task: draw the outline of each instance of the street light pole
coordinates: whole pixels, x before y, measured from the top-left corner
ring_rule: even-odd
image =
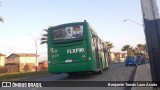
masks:
[[[157,87],[154,87],[154,90],[160,90],[160,68],[159,70],[160,66],[160,32],[159,34],[160,28],[160,18],[158,9],[157,0],[141,0],[142,13],[143,17],[145,30],[145,34],[146,38],[148,51],[150,64],[150,67],[152,79],[153,84],[155,82],[157,83]]]
[[[38,40],[35,38],[29,33],[29,34],[32,38],[35,44],[35,49],[36,53],[35,51],[36,57],[36,71],[38,71],[38,60],[37,55],[38,57],[37,52],[38,42],[37,44]]]
[[[36,37],[35,39],[35,43],[36,55],[36,71],[38,71],[38,65],[37,52],[37,46],[38,48]]]
[[[123,22],[130,21],[138,25],[143,26],[143,25],[134,21],[130,19],[125,19],[127,20],[123,20]]]
[[[46,29],[42,30],[42,31],[39,37],[38,38],[38,39],[33,37],[29,32],[28,36],[29,34],[33,40],[35,44],[35,48],[36,60],[36,71],[38,71],[38,56],[37,58],[38,54],[37,56],[38,52],[37,50],[38,46],[38,41],[40,37],[41,36],[43,31],[46,31]]]

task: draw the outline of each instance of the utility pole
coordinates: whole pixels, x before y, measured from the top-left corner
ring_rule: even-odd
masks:
[[[47,31],[46,32],[48,31],[46,29],[42,30],[42,31],[39,37],[38,38],[34,38],[30,33],[27,34],[31,36],[35,44],[35,48],[36,60],[36,71],[38,71],[38,50],[37,52],[38,48],[38,41],[40,37],[41,36],[43,31]],[[42,44],[47,42],[47,36],[46,38],[47,34],[42,34],[46,37],[42,39],[46,40],[43,42],[40,43]]]
[[[30,34],[29,34],[32,38],[35,44],[35,48],[36,60],[36,71],[38,71],[38,60],[37,55],[38,57],[37,52],[38,42],[39,41],[35,38]]]
[[[35,49],[36,53],[36,71],[38,71],[38,60],[37,55],[38,57],[37,52],[37,48],[38,46],[36,38],[34,39],[35,45],[35,47],[36,51]]]
[[[157,83],[158,85],[159,86],[153,89],[158,90],[160,89],[160,19],[159,15],[158,8],[156,0],[141,0],[142,13],[144,21],[144,28],[146,40],[148,51],[150,64],[151,70],[152,81],[153,83]]]

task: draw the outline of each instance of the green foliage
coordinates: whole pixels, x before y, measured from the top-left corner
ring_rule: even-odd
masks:
[[[1,17],[0,16],[0,21],[3,22],[4,22],[3,18]]]
[[[136,54],[137,53],[142,53],[146,55],[147,55],[147,48],[146,44],[136,44],[138,45],[134,48],[129,45],[124,45],[121,50],[123,51],[127,51],[128,54],[132,53]]]
[[[110,49],[114,47],[113,45],[114,44],[109,41],[106,41],[107,47],[107,49]]]
[[[131,47],[130,45],[124,45],[122,49],[120,50],[124,51],[128,51],[132,48]]]
[[[114,46],[112,45],[114,44],[109,41],[106,41],[107,47],[108,56],[110,57],[108,57],[110,61],[111,59],[110,55],[111,51],[110,51]]]
[[[40,43],[41,45],[47,43],[48,42],[48,30],[46,29],[44,29],[45,33],[46,31],[47,33],[42,35],[41,42]]]

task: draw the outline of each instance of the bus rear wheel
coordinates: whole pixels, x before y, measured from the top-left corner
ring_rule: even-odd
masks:
[[[71,72],[67,74],[71,77],[78,75],[76,74],[78,73],[73,72]]]
[[[103,72],[103,68],[104,67],[100,66],[100,70],[96,73],[98,74],[102,74]]]

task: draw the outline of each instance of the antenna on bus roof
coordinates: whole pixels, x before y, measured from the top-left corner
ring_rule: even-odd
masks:
[[[86,22],[86,20],[83,21]]]

